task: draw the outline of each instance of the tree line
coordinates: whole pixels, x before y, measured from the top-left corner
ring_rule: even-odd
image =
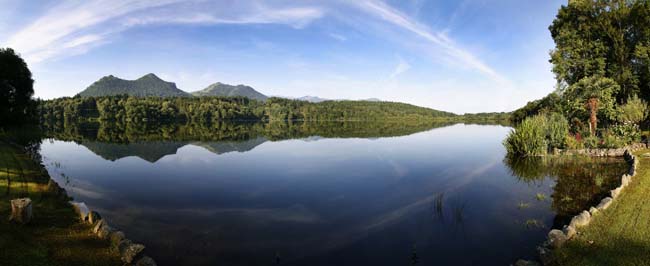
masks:
[[[68,97],[39,102],[38,111],[42,120],[47,122],[68,120],[73,121],[89,121],[94,120],[128,122],[188,122],[211,123],[222,121],[355,121],[413,120],[427,120],[456,117],[455,114],[402,103],[388,102],[353,101],[328,101],[317,103],[279,98],[271,98],[265,101],[252,100],[244,97],[169,97],[165,98],[155,97],[111,96],[102,97]]]

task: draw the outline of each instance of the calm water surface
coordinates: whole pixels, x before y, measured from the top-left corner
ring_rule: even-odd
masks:
[[[233,140],[174,140],[173,136],[160,140],[117,143],[94,138],[54,137],[46,139],[41,146],[41,153],[51,175],[78,201],[82,201],[100,212],[110,224],[124,231],[133,241],[145,243],[148,253],[162,265],[339,265],[508,265],[518,258],[534,258],[535,246],[544,240],[547,231],[595,200],[613,186],[625,167],[621,160],[610,160],[596,164],[590,159],[559,163],[541,159],[531,162],[513,162],[506,159],[502,141],[510,128],[501,126],[458,125],[420,129],[388,137],[383,134],[347,134],[339,138],[334,134],[303,134],[295,138],[253,134]]]

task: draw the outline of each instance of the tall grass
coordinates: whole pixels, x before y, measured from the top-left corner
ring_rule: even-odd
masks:
[[[544,115],[534,115],[536,116],[529,117],[523,120],[515,129],[510,132],[508,136],[504,141],[504,145],[508,153],[512,155],[529,156],[545,155],[548,148],[546,137],[546,124],[547,120]]]

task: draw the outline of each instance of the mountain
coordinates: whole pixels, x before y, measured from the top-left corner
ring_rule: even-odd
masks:
[[[164,97],[183,96],[189,96],[189,94],[177,88],[174,82],[166,82],[155,75],[150,73],[135,80],[126,80],[115,77],[111,75],[103,77],[99,80],[95,82],[83,91],[79,93],[79,96],[86,96],[84,97],[96,96],[128,95],[141,97],[152,96]]]
[[[249,97],[247,98],[263,101],[267,99],[268,97],[249,86],[243,85],[239,85],[235,86],[218,82],[209,86],[202,90],[190,93],[193,95],[199,97],[202,96],[220,96],[227,97],[238,96]]]
[[[325,101],[328,101],[329,99],[322,98],[315,96],[304,96],[302,97],[296,98],[296,100],[306,101],[308,102],[317,103]]]

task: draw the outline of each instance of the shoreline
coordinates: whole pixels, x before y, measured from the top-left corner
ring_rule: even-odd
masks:
[[[11,222],[0,222],[0,231],[8,230],[0,236],[0,244],[5,243],[9,247],[14,247],[21,250],[17,252],[6,251],[0,253],[0,257],[10,265],[41,265],[40,259],[46,261],[48,265],[115,265],[118,261],[124,265],[132,265],[149,266],[156,265],[155,261],[144,253],[145,245],[134,243],[125,237],[124,233],[111,228],[108,224],[97,212],[91,211],[86,207],[80,209],[81,204],[74,202],[67,192],[56,183],[38,157],[24,147],[8,140],[0,140],[0,149],[3,166],[0,170],[7,191],[0,205],[0,212],[8,211],[8,204],[11,199],[28,198],[32,201],[33,217],[27,224],[18,224]],[[42,256],[36,256],[30,249],[41,247]],[[24,256],[33,260],[21,261],[19,252],[27,252]],[[83,209],[89,210],[84,216]]]
[[[555,150],[552,156],[578,156],[601,157],[623,157],[628,164],[628,171],[621,176],[621,182],[619,186],[611,190],[609,196],[601,199],[599,204],[589,207],[573,217],[569,224],[563,225],[563,229],[553,229],[548,232],[547,239],[537,249],[539,262],[534,260],[517,260],[513,265],[518,266],[551,265],[561,265],[555,255],[555,251],[559,250],[583,231],[588,229],[593,217],[604,216],[603,212],[611,206],[619,196],[623,194],[625,188],[632,183],[633,179],[637,174],[637,170],[639,166],[639,158],[633,154],[640,150],[649,148],[646,143],[634,143],[623,148],[603,149]]]

